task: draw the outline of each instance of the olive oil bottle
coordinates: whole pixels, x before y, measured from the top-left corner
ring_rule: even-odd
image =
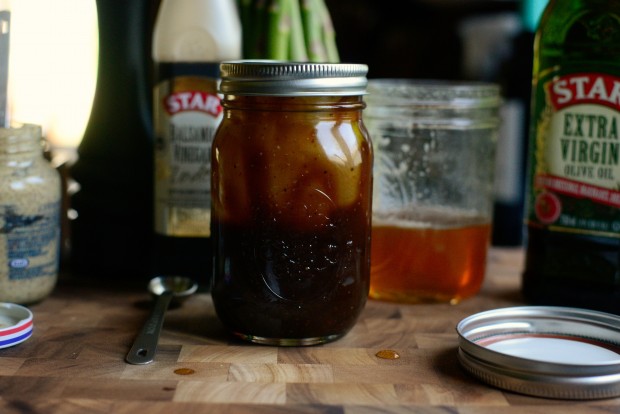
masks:
[[[538,304],[576,306],[620,313],[620,0],[551,0],[544,12],[534,42],[534,56],[529,158],[526,261],[523,277],[523,294],[529,302]]]

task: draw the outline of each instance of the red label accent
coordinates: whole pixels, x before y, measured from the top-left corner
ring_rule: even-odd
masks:
[[[32,320],[31,320],[26,323],[20,326],[14,328],[8,329],[3,330],[0,336],[0,340],[2,337],[17,333],[25,330],[31,327],[33,323],[32,324]]]
[[[185,91],[172,94],[164,98],[163,103],[166,110],[171,116],[179,112],[190,111],[197,111],[206,113],[211,115],[214,117],[218,117],[223,110],[221,104],[220,99],[217,95],[206,93],[199,91]]]
[[[534,185],[538,188],[544,188],[562,194],[568,195],[577,198],[587,198],[599,203],[618,208],[620,208],[620,192],[613,190],[555,176],[551,175],[537,175]]]
[[[577,73],[555,78],[547,84],[547,92],[552,105],[557,110],[576,104],[598,104],[607,106],[620,111],[620,78],[598,73]]]

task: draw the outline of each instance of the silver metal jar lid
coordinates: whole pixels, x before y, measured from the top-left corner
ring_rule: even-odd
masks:
[[[348,96],[365,94],[367,83],[366,75],[368,71],[367,65],[361,64],[327,63],[303,63],[260,60],[242,60],[238,61],[227,61],[220,64],[220,73],[221,79],[220,90],[223,94],[253,96]]]
[[[575,308],[526,306],[493,310],[472,315],[459,322],[456,328],[459,336],[458,358],[462,366],[471,374],[490,385],[519,393],[542,397],[566,399],[591,399],[616,397],[620,395],[620,317],[605,313]]]

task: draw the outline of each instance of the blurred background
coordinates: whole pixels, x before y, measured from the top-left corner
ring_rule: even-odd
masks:
[[[343,61],[368,63],[371,77],[399,77],[461,79],[465,77],[492,77],[492,73],[474,73],[466,66],[467,31],[474,24],[482,31],[494,32],[496,45],[488,45],[489,36],[474,39],[475,46],[482,55],[489,46],[487,59],[496,65],[509,54],[511,38],[519,31],[521,2],[516,0],[326,0],[336,30],[338,47]]]
[[[541,13],[548,0],[326,0],[336,30],[338,47],[343,61],[368,63],[370,78],[413,78],[486,81],[500,84],[504,100],[501,110],[502,124],[497,149],[493,232],[492,241],[495,246],[520,246],[523,242],[523,214],[531,74],[533,37]]]
[[[12,6],[11,52],[9,84],[10,108],[16,120],[41,124],[51,148],[50,153],[55,164],[69,172],[71,228],[65,225],[65,235],[73,234],[76,260],[91,268],[93,263],[100,262],[101,273],[122,268],[123,272],[144,271],[152,228],[151,198],[152,194],[152,108],[153,62],[151,58],[152,31],[160,0],[53,0],[13,0]],[[490,81],[500,83],[505,101],[502,110],[503,127],[498,147],[493,244],[515,246],[522,244],[522,214],[528,104],[531,74],[531,58],[533,34],[544,0],[325,0],[333,21],[341,61],[369,64],[369,78],[423,78]]]
[[[502,76],[502,65],[515,54],[514,39],[523,31],[533,31],[533,27],[523,27],[521,10],[524,6],[520,0],[326,0],[336,31],[336,39],[342,61],[367,63],[370,68],[369,77],[390,77],[497,80]],[[108,0],[57,0],[53,2],[42,0],[20,0],[11,2],[13,13],[11,61],[13,72],[20,76],[12,76],[13,112],[17,118],[30,118],[46,126],[52,142],[58,146],[74,146],[80,141],[89,112],[88,103],[93,99],[97,67],[97,3],[106,7],[127,8],[125,4]],[[160,0],[132,0],[141,5],[135,17],[147,19],[139,24],[150,36]],[[150,39],[147,35],[142,41],[147,76],[150,76]],[[49,106],[70,112],[71,116],[49,115]],[[528,0],[524,3],[542,3],[547,1]],[[45,21],[54,23],[51,30]],[[38,99],[34,100],[33,95],[38,93]]]

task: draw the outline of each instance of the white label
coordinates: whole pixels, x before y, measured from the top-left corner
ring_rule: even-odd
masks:
[[[214,134],[222,118],[222,110],[220,98],[215,92],[217,87],[215,78],[193,77],[180,77],[165,81],[156,87],[155,118],[156,122],[155,163],[155,230],[161,234],[179,234],[181,228],[192,227],[181,231],[208,234],[209,225],[208,220],[211,201],[210,191],[211,161],[211,150]]]
[[[10,204],[0,206],[2,213],[2,232],[6,238],[8,270],[8,280],[20,280],[46,276],[55,277],[58,271],[59,251],[59,202],[46,204],[40,207],[36,214],[23,214],[18,207]]]

